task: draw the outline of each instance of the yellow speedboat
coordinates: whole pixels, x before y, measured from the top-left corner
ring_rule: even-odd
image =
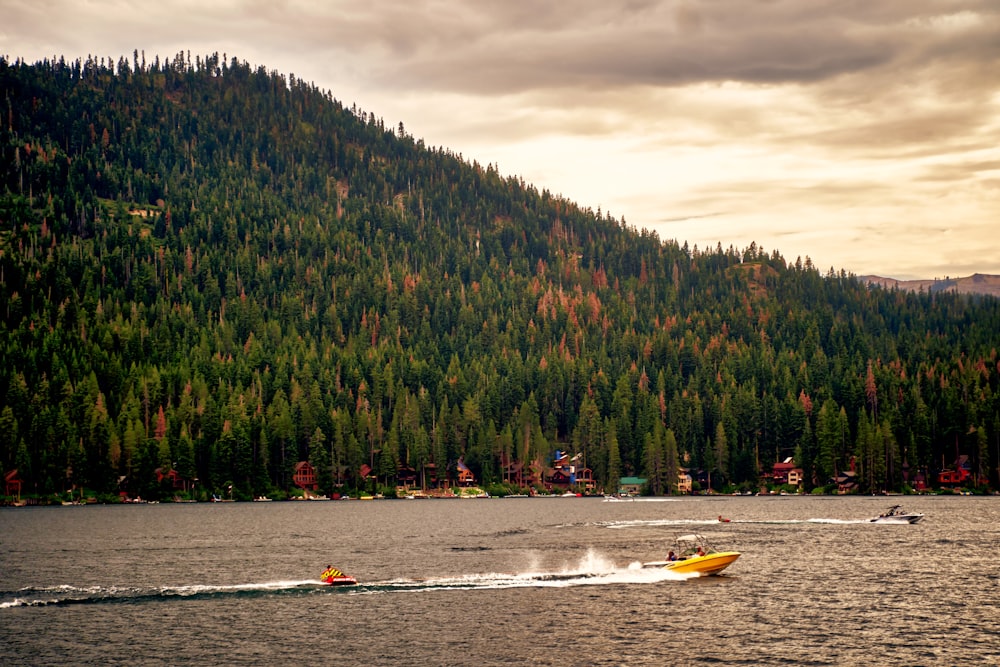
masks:
[[[714,575],[719,573],[738,559],[742,553],[734,551],[720,551],[711,546],[705,537],[697,534],[678,536],[676,552],[670,552],[677,559],[655,563],[665,569],[681,573],[696,573],[702,576]]]

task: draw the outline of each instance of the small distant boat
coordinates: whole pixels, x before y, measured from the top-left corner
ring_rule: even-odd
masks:
[[[731,521],[731,519],[727,518],[725,518],[721,515],[718,516],[718,521],[722,523],[727,523]]]
[[[903,510],[900,505],[894,505],[885,512],[869,520],[869,522],[878,523],[909,524],[918,523],[925,515],[921,513],[909,512]]]
[[[321,578],[324,584],[334,586],[355,585],[358,583],[356,579],[343,573],[338,569],[328,565],[328,568],[322,573]]]
[[[631,502],[635,500],[629,493],[622,493],[620,494],[606,494],[604,497],[604,502]]]
[[[267,495],[262,495],[262,496],[254,498],[254,502],[272,502],[272,499],[266,496]]]
[[[719,574],[741,556],[741,552],[731,551],[720,551],[714,548],[703,535],[690,534],[676,537],[676,560],[672,560],[644,563],[643,567],[657,567],[681,573],[696,573],[700,576],[706,576]]]

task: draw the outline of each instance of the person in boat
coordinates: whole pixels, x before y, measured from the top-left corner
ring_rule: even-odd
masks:
[[[321,575],[321,581],[327,582],[337,576],[342,576],[342,573],[331,565],[328,565],[324,571]]]
[[[667,561],[672,562],[677,560],[677,556],[673,550],[670,550],[667,556]]]
[[[699,557],[707,555],[706,554],[703,548],[699,545],[697,548],[697,552],[693,555],[696,557]]]

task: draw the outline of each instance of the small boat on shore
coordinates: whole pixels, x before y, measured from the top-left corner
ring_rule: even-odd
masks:
[[[696,573],[700,576],[706,576],[719,574],[741,556],[741,552],[731,551],[720,551],[714,548],[704,536],[696,534],[680,535],[676,540],[676,551],[671,551],[672,560],[644,563],[643,567],[657,567],[681,573]]]
[[[916,523],[922,519],[925,515],[921,513],[909,512],[902,509],[900,505],[894,505],[885,512],[869,520],[869,522],[876,523],[911,524]]]

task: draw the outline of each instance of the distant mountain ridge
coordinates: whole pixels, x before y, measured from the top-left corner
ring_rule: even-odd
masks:
[[[955,278],[935,279],[901,280],[873,275],[860,276],[860,280],[867,284],[873,284],[888,288],[895,288],[906,291],[931,293],[942,292],[949,292],[963,294],[980,294],[1000,297],[1000,275],[983,274],[977,273],[971,276]]]

